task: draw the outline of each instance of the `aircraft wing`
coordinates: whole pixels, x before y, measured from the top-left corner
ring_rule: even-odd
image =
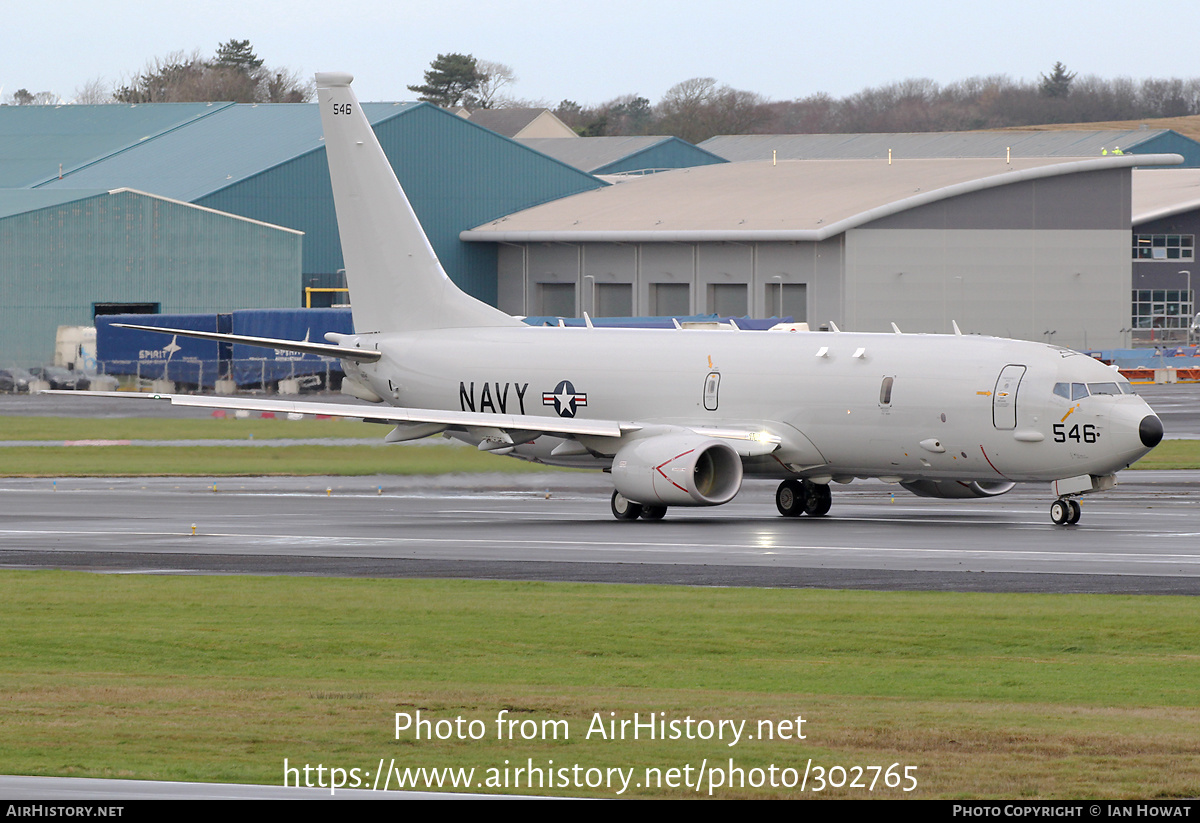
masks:
[[[148,393],[51,390],[43,393],[65,395],[167,401],[174,405],[190,407],[359,418],[377,422],[438,424],[450,428],[492,428],[504,431],[609,437],[620,437],[623,432],[639,430],[640,426],[634,423],[539,416],[406,408],[387,406],[310,402],[252,398],[202,396]]]
[[[407,408],[389,406],[293,401],[271,399],[150,393],[48,390],[47,394],[117,398],[127,400],[167,401],[176,406],[357,418],[372,422],[403,424],[426,424],[413,432],[413,437],[423,437],[448,428],[521,434],[522,439],[547,434],[568,437],[600,437],[617,438],[646,429],[658,433],[664,430],[686,431],[727,441],[741,457],[768,454],[779,447],[780,437],[750,428],[646,424],[630,421],[620,421]],[[389,436],[389,440],[408,439]]]

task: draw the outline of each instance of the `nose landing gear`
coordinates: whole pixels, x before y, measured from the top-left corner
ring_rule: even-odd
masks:
[[[1060,498],[1053,503],[1050,510],[1052,522],[1057,525],[1067,526],[1077,524],[1081,516],[1081,507],[1077,500],[1066,498]]]

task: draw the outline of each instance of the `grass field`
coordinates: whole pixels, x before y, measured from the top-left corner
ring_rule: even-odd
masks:
[[[508,765],[633,769],[641,781],[647,768],[744,768],[792,768],[915,767],[916,796],[965,798],[1180,797],[1200,795],[1200,631],[1200,602],[1193,598],[834,592],[529,583],[286,578],[121,576],[0,571],[5,630],[0,636],[0,770],[11,773],[279,784],[285,761],[375,772],[380,758],[402,768],[475,767],[477,781]],[[803,720],[804,740],[624,740],[584,739],[593,719],[631,719],[634,713],[671,719],[744,720],[752,734],[760,721]],[[481,740],[416,740],[408,730],[395,739],[396,711],[429,720],[480,720]],[[503,709],[518,721],[565,721],[569,739],[497,740],[495,719]],[[798,788],[717,788],[719,797],[799,797]],[[875,790],[827,787],[821,797],[905,796],[878,783]],[[624,796],[695,796],[693,789],[631,786]],[[615,789],[569,787],[535,792],[614,797]]]
[[[265,419],[255,417],[237,418],[231,415],[225,418],[104,418],[70,417],[6,416],[0,418],[0,440],[18,441],[23,440],[53,441],[58,440],[116,440],[127,439],[150,440],[240,439],[382,438],[390,430],[390,426],[342,419],[318,419],[308,418],[294,421],[281,417]]]
[[[506,459],[474,449],[436,442],[428,446],[384,446],[358,445],[340,446],[306,445],[254,448],[231,446],[142,447],[138,446],[67,447],[6,447],[0,450],[0,476],[49,477],[112,476],[186,476],[329,475],[338,476],[391,475],[425,475],[488,472],[544,472],[558,469],[514,459]]]
[[[888,593],[607,586],[532,583],[286,578],[117,576],[0,570],[0,773],[280,784],[284,762],[376,772],[380,759],[399,768],[475,768],[479,790],[529,792],[512,784],[516,767],[634,770],[638,782],[679,769],[675,786],[630,786],[621,796],[706,797],[704,777],[723,777],[718,797],[1171,798],[1200,795],[1200,601],[1195,598]],[[417,446],[153,447],[6,447],[0,450],[0,474],[43,476],[167,474],[366,474],[546,470],[461,447],[437,444]],[[136,439],[380,438],[386,427],[345,421],[135,420]],[[805,718],[805,740],[608,740],[584,737],[593,720],[631,720],[635,713],[674,720],[746,721],[750,735],[765,724]],[[4,418],[0,440],[129,439],[131,420]],[[419,712],[426,720],[479,720],[480,740],[395,738],[395,714]],[[570,739],[497,740],[495,720],[502,711],[518,721],[565,722]],[[916,791],[827,785],[893,766],[915,768]],[[1137,468],[1200,467],[1200,442],[1166,441]],[[730,768],[752,782],[775,765],[782,783],[813,765],[829,776],[820,794],[813,769],[803,794],[796,787],[728,786]],[[616,788],[571,785],[531,793],[613,797]]]

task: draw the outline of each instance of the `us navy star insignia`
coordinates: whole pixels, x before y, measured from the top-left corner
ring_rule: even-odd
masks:
[[[554,406],[556,414],[565,418],[572,418],[576,416],[578,407],[587,405],[587,394],[576,391],[572,383],[568,380],[559,381],[553,392],[543,392],[543,404],[547,406]]]

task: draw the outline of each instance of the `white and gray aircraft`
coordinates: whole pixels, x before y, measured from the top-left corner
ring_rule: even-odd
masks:
[[[443,433],[486,450],[546,464],[604,469],[613,476],[612,512],[619,520],[660,519],[670,506],[717,506],[733,499],[747,474],[779,478],[776,505],[783,516],[825,516],[831,505],[830,485],[868,477],[895,483],[920,496],[983,499],[1008,492],[1017,482],[1040,481],[1052,485],[1052,522],[1065,526],[1079,521],[1078,496],[1114,487],[1116,474],[1155,447],[1164,435],[1160,419],[1114,370],[1081,353],[1040,343],[970,335],[841,332],[700,330],[533,327],[467,295],[454,285],[440,265],[343,72],[315,76],[356,334],[326,334],[326,344],[138,326],[132,328],[334,356],[345,362],[344,392],[379,406],[154,395],[178,405],[341,415],[395,424],[385,440],[393,443]]]

